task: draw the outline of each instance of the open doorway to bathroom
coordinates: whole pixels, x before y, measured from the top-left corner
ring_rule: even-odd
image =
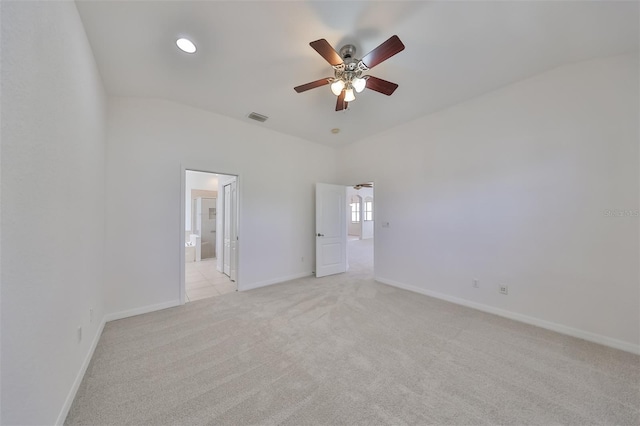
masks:
[[[234,236],[237,230],[236,176],[192,170],[185,170],[184,188],[185,200],[184,228],[185,232],[184,251],[184,301],[188,303],[197,300],[219,296],[236,291],[236,248],[237,240]]]
[[[347,186],[347,224],[348,228],[347,247],[348,270],[352,273],[359,273],[365,275],[374,275],[374,189],[373,182],[366,182],[357,184],[351,186]]]

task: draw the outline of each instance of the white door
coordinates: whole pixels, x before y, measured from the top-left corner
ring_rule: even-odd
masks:
[[[230,263],[231,254],[231,184],[229,184],[224,186],[224,196],[223,203],[224,207],[223,224],[223,273],[230,276],[231,268],[231,261]]]
[[[229,277],[234,283],[237,279],[237,248],[238,244],[237,225],[237,198],[236,181],[234,180],[230,185],[230,236],[230,251],[229,270],[230,268]]]
[[[316,183],[316,277],[320,277],[345,272],[347,263],[346,249],[347,245],[346,204],[346,186]]]

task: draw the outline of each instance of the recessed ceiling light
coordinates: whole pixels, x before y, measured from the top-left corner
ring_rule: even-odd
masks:
[[[341,131],[340,130],[339,128],[333,128],[332,130],[331,128],[331,133],[336,134],[337,134]]]
[[[194,43],[190,40],[185,38],[181,38],[177,40],[176,39],[176,43],[179,48],[183,51],[187,53],[195,53],[196,51],[196,47]]]

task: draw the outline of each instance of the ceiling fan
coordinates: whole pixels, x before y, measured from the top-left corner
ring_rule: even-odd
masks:
[[[359,190],[363,188],[372,188],[373,186],[373,184],[369,183],[361,183],[363,184],[358,184],[353,186],[353,187],[355,190]]]
[[[356,50],[355,46],[348,44],[342,47],[338,53],[324,38],[311,42],[310,46],[320,54],[334,68],[334,77],[328,77],[295,87],[294,90],[299,93],[315,88],[330,84],[331,90],[337,97],[336,111],[346,110],[349,102],[355,101],[355,93],[360,93],[366,88],[389,96],[397,89],[397,84],[372,76],[362,74],[389,58],[402,51],[405,47],[397,35],[394,35],[359,60],[354,57]]]

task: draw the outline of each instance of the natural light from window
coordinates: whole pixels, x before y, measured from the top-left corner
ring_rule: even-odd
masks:
[[[371,221],[373,220],[372,201],[365,201],[364,204],[364,212],[363,210],[364,221]]]
[[[350,204],[351,208],[351,221],[352,223],[356,223],[360,222],[360,203],[358,202],[354,202]]]

